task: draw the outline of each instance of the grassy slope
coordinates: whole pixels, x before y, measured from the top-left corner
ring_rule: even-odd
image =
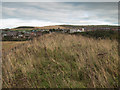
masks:
[[[6,53],[7,52],[8,52],[13,48],[19,45],[27,42],[28,41],[18,41],[20,42],[16,41],[2,41],[2,51]]]
[[[62,29],[66,29],[66,27],[58,25],[54,25],[50,26],[45,26],[41,27],[29,28],[15,28],[11,30],[23,31],[24,30],[25,31],[26,30],[30,31],[28,30],[41,29],[58,29],[58,28]]]
[[[48,26],[38,27],[40,29],[58,29],[58,28],[62,29],[66,29],[67,28],[59,25],[50,25],[52,26]]]
[[[39,38],[39,40],[33,40],[33,41],[21,46],[15,51],[11,53],[5,58],[3,58],[3,87],[31,87],[44,88],[48,87],[55,88],[55,87],[62,88],[68,87],[75,88],[97,87],[117,87],[118,71],[117,73],[118,61],[118,50],[117,45],[118,45],[117,41],[105,40],[94,40],[94,39],[81,36],[58,34],[53,34],[55,33],[51,34],[45,35]]]
[[[105,25],[52,25],[48,26],[38,27],[31,28],[27,27],[29,28],[25,28],[26,27],[28,26],[24,26],[24,28],[21,28],[18,27],[11,30],[16,30],[21,31],[26,30],[30,30],[39,29],[37,28],[42,29],[59,29],[57,28],[64,29],[70,29],[77,28],[75,29],[82,27],[116,27],[118,26]]]

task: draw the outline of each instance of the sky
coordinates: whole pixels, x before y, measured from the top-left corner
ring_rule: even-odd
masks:
[[[1,13],[2,11],[2,18],[1,17],[0,19],[2,19],[2,26],[0,28],[12,28],[20,26],[42,26],[67,24],[68,25],[118,25],[118,3],[116,2],[2,2],[2,10],[0,10]]]

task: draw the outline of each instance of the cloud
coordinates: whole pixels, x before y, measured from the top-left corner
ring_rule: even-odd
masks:
[[[85,1],[81,0],[16,0],[18,1],[14,0],[5,0],[2,2],[119,2],[119,0],[83,0]]]
[[[88,2],[86,3],[80,2],[74,3],[76,2],[65,2],[67,3],[59,2],[38,2],[40,3],[33,2],[35,3],[27,2],[20,2],[22,3],[14,2],[3,2],[2,14],[3,16],[3,22],[7,24],[2,25],[4,26],[2,27],[13,27],[17,24],[15,23],[20,23],[16,25],[18,25],[22,23],[24,23],[24,26],[29,24],[30,25],[36,25],[41,26],[41,24],[44,25],[62,24],[75,24],[79,25],[102,24],[117,24],[118,14],[118,4],[114,2],[108,2],[96,3],[98,2],[92,3]],[[12,25],[10,25],[10,22],[12,22]],[[40,24],[37,24],[38,23]]]
[[[0,27],[1,28],[11,27],[14,28],[12,27],[25,26],[42,26],[55,25],[59,25],[63,23],[51,22],[47,21],[46,23],[46,21],[38,20],[28,20],[14,19],[2,19],[2,27]],[[7,23],[7,24],[6,25],[6,23]]]

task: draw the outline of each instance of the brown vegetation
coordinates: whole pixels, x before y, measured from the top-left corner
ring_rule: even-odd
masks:
[[[64,34],[59,34],[54,33],[46,35],[45,35],[39,38],[24,44],[12,52],[4,58],[3,59],[3,87],[10,87],[14,88],[19,87],[49,88],[49,87],[54,88],[65,88],[67,87],[72,88],[101,87],[110,87],[110,88],[119,86],[118,85],[118,48],[118,44],[116,40],[112,40],[106,39],[96,40],[94,39],[81,36],[72,35]]]
[[[28,41],[2,41],[2,53],[7,53],[8,52],[19,45],[22,44],[26,43]]]

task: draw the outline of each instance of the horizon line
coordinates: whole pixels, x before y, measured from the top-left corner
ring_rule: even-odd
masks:
[[[77,25],[71,24],[62,24],[58,25],[51,25],[39,26],[33,26],[29,25],[31,26],[27,25],[24,27],[43,27],[50,26],[54,26],[67,25],[80,26],[100,26],[100,24],[96,24],[88,25],[79,25],[75,24]],[[0,28],[1,29],[11,29],[19,27],[23,27],[21,24],[20,26],[10,27]],[[102,27],[102,25],[105,26],[120,26],[120,25],[116,24],[101,24]]]

